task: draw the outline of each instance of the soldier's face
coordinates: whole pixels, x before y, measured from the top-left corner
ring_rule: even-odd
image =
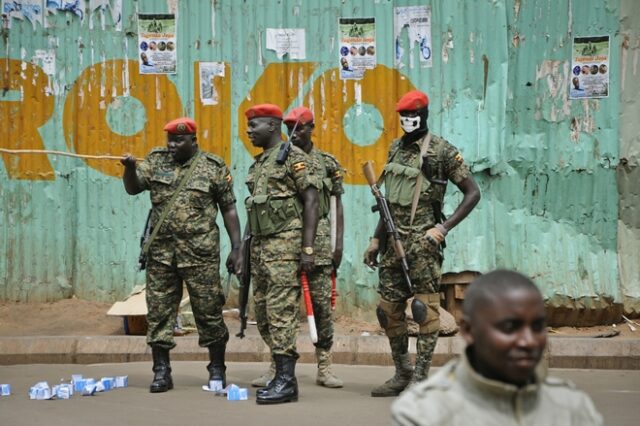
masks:
[[[264,147],[270,140],[272,135],[275,130],[274,119],[267,117],[259,117],[249,120],[247,130],[247,134],[253,145],[257,147]]]
[[[517,288],[496,296],[482,306],[478,307],[469,320],[461,328],[463,336],[469,345],[473,345],[472,362],[479,373],[488,378],[505,382],[520,386],[525,384],[533,378],[535,368],[540,360],[546,345],[547,336],[544,304],[539,294],[528,289]]]
[[[192,134],[184,134],[180,135],[172,134],[168,134],[167,139],[167,147],[169,152],[177,163],[183,163],[189,160],[195,153],[197,151],[196,136]]]
[[[290,140],[294,145],[306,151],[306,150],[311,144],[311,139],[313,128],[314,127],[313,123],[301,124],[300,122],[296,127],[295,123],[290,123],[286,123]],[[293,130],[295,126],[295,132]]]

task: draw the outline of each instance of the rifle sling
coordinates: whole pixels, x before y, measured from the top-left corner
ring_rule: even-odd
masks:
[[[421,190],[424,177],[422,172],[420,172],[417,177],[417,179],[412,201],[411,209],[410,220],[409,226],[412,226],[420,197]],[[423,140],[422,140],[419,158],[419,169],[421,169],[422,162],[425,155],[430,145],[431,139],[431,134],[429,131]]]
[[[167,204],[162,211],[160,217],[149,238],[146,242],[143,248],[143,253],[147,253],[152,243],[160,229],[170,210],[178,196],[181,191],[184,187],[191,176],[200,157],[200,151],[196,155],[196,156],[185,175],[183,177],[175,191]]]

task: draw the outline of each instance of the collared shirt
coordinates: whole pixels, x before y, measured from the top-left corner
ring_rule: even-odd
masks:
[[[427,380],[419,383],[406,390],[391,406],[393,425],[423,425],[460,426],[476,425],[507,426],[524,425],[567,426],[574,425],[578,426],[603,425],[603,420],[588,396],[575,388],[571,382],[556,378],[536,379],[532,384],[521,387],[483,377],[473,369],[465,352],[460,358],[450,361],[439,371]]]

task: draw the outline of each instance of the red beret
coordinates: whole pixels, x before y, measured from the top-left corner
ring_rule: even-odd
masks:
[[[293,123],[298,122],[301,124],[305,124],[310,123],[314,121],[314,117],[312,112],[308,108],[301,106],[291,110],[284,119],[284,123]]]
[[[172,120],[165,125],[163,130],[171,134],[195,134],[197,127],[195,121],[190,118],[186,117],[183,117]]]
[[[281,119],[283,118],[283,114],[281,109],[277,105],[271,104],[260,104],[252,107],[245,111],[245,114],[248,120],[255,118],[262,117],[271,117]]]
[[[418,90],[414,90],[407,93],[401,97],[396,106],[396,112],[405,111],[413,111],[421,109],[429,105],[429,101],[428,96],[424,93]]]

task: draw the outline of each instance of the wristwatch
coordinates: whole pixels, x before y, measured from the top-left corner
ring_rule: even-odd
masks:
[[[312,255],[314,254],[314,250],[313,247],[303,247],[302,250],[303,253],[307,255]]]

